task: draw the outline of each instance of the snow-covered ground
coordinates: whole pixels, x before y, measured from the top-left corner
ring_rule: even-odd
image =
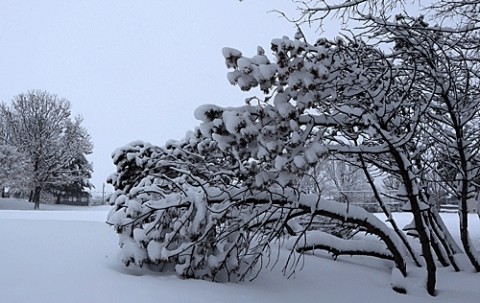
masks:
[[[334,261],[325,253],[305,256],[303,269],[298,271],[289,280],[281,274],[282,262],[272,269],[264,270],[255,281],[236,284],[229,283],[223,284],[181,279],[171,275],[126,268],[120,262],[118,256],[117,237],[111,228],[104,223],[109,207],[103,206],[86,208],[67,206],[41,205],[42,211],[32,211],[33,205],[22,200],[0,199],[0,302],[116,302],[167,302],[171,303],[186,302],[342,302],[477,302],[480,298],[480,275],[471,271],[452,274],[452,268],[439,268],[437,289],[439,293],[435,298],[429,297],[423,286],[424,282],[423,271],[411,267],[407,281],[408,295],[401,295],[392,291],[390,285],[390,263],[370,258],[350,257],[341,257]],[[475,215],[470,219],[472,237],[476,246],[480,247],[480,220]],[[445,222],[455,230],[458,222],[456,214],[444,214]],[[408,214],[396,214],[401,225],[410,221]],[[280,259],[286,254],[282,251]]]

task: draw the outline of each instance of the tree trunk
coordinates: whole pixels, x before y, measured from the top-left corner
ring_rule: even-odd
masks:
[[[35,187],[33,195],[34,209],[37,210],[39,209],[40,201],[41,187],[37,186],[38,187]]]
[[[447,257],[450,263],[453,267],[456,272],[461,271],[455,260],[454,255],[459,253],[460,249],[455,242],[449,242],[454,240],[453,239],[446,228],[441,228],[443,227],[443,222],[440,222],[441,218],[438,214],[436,207],[433,207],[427,216],[428,216],[428,220],[430,225],[431,231],[435,234],[435,238],[440,242]],[[436,217],[436,216],[438,216],[438,222]],[[445,233],[444,229],[447,231]]]
[[[465,176],[468,172],[467,166],[466,162],[462,167],[464,174],[462,182],[461,195],[459,211],[460,235],[461,240],[465,252],[472,265],[478,273],[480,270],[480,262],[477,256],[469,235],[468,226],[468,202],[469,198],[470,198],[468,194],[469,190],[469,179]],[[462,150],[460,155],[463,155]]]
[[[430,295],[435,296],[436,278],[436,268],[435,261],[432,254],[431,247],[431,241],[427,232],[427,225],[424,221],[420,209],[418,201],[415,197],[411,197],[410,201],[411,201],[413,215],[416,228],[421,246],[422,252],[424,258],[426,263],[427,275],[427,291]]]
[[[445,241],[448,245],[449,249],[454,255],[457,254],[463,254],[464,252],[457,243],[446,226],[442,218],[438,212],[438,209],[434,208],[432,208],[430,213],[430,217],[432,221],[432,226],[436,226],[436,227],[442,235],[440,238],[445,240]]]
[[[462,243],[466,254],[471,263],[474,267],[477,272],[480,272],[480,263],[475,253],[474,254],[474,249],[473,245],[469,236],[468,227],[468,211],[462,210],[461,210],[459,216],[460,214],[460,234]]]
[[[432,226],[430,224],[428,225],[430,232],[430,239],[432,248],[436,255],[438,260],[443,267],[447,267],[451,265],[449,261],[448,252],[446,251],[446,247],[443,247],[441,242]],[[428,222],[428,215],[424,215],[425,222]]]
[[[430,234],[428,226],[428,222],[425,222],[420,205],[421,205],[421,199],[418,192],[419,185],[415,180],[410,174],[413,166],[405,154],[400,151],[390,142],[388,142],[391,153],[399,169],[399,173],[403,182],[411,208],[416,229],[421,246],[422,254],[426,263],[427,277],[427,286],[426,284],[427,291],[431,296],[435,296],[436,292],[435,290],[436,284],[436,265],[432,254]],[[412,176],[416,175],[412,173]]]
[[[362,155],[359,153],[359,159],[368,182],[373,192],[375,198],[379,204],[383,212],[388,219],[393,229],[406,248],[412,258],[414,262],[418,267],[422,266],[417,255],[409,243],[404,233],[400,230],[390,212],[383,201],[379,192],[375,184],[374,179],[371,175],[368,169],[365,161]]]

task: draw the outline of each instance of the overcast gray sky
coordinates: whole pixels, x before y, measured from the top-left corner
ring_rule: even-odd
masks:
[[[255,54],[257,44],[268,50],[271,39],[287,35],[291,37],[296,33],[294,26],[268,10],[279,9],[291,15],[295,15],[295,4],[289,1],[261,0],[198,0],[182,1],[152,0],[85,0],[79,1],[49,0],[45,1],[1,0],[0,5],[0,101],[8,102],[19,93],[34,89],[46,90],[71,101],[74,114],[82,115],[95,147],[90,159],[94,166],[93,184],[101,191],[104,180],[115,171],[110,156],[115,149],[134,140],[143,140],[161,146],[167,139],[181,139],[186,132],[198,125],[193,116],[194,109],[203,104],[240,105],[248,95],[231,86],[226,79],[227,71],[220,50],[225,46],[237,48],[249,56]]]

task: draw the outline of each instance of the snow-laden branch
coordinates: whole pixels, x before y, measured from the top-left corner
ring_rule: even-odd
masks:
[[[354,240],[348,240],[336,237],[330,234],[320,231],[308,231],[303,235],[289,238],[286,243],[286,247],[301,253],[308,251],[321,250],[325,250],[332,254],[335,258],[342,255],[357,255],[370,256],[393,261],[394,257],[388,250],[384,244],[377,241],[356,239]]]

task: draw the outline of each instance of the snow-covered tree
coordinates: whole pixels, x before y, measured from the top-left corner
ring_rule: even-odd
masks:
[[[412,208],[419,236],[422,242],[422,252],[427,262],[430,281],[435,281],[435,266],[428,239],[430,235],[422,214],[426,204],[421,185],[415,176],[415,150],[423,148],[422,135],[418,130],[424,113],[428,106],[428,98],[422,90],[411,90],[412,85],[410,69],[398,69],[393,64],[400,64],[386,57],[382,51],[357,39],[347,40],[340,39],[336,41],[320,40],[314,45],[307,44],[300,35],[298,39],[277,39],[272,42],[272,49],[276,57],[275,84],[264,87],[262,72],[269,63],[257,63],[256,58],[246,58],[240,55],[233,59],[227,55],[227,61],[234,60],[238,63],[230,66],[235,70],[228,75],[233,84],[237,84],[245,90],[259,84],[266,93],[271,89],[274,96],[267,95],[267,103],[271,97],[274,105],[289,121],[299,116],[299,124],[312,136],[305,141],[311,140],[331,153],[352,155],[366,162],[365,167],[370,166],[396,174],[402,180],[404,196]]]
[[[435,52],[425,50],[419,54],[412,54],[419,58],[423,57],[431,62],[430,84],[436,81],[437,90],[432,101],[431,108],[429,112],[432,144],[442,162],[430,161],[443,167],[443,173],[438,174],[447,191],[459,200],[460,227],[462,243],[467,254],[476,271],[480,272],[480,259],[468,235],[468,201],[474,199],[480,190],[480,154],[480,90],[478,89],[480,66],[477,59],[472,59],[479,53],[477,43],[468,40],[464,41],[458,37],[452,38],[451,34],[437,34],[435,41]]]
[[[297,181],[329,151],[349,150],[354,129],[349,127],[340,140],[332,127],[338,125],[338,121],[357,123],[361,112],[354,110],[345,115],[345,107],[314,111],[321,103],[315,101],[327,99],[337,91],[343,95],[353,79],[339,71],[341,83],[334,83],[328,74],[351,64],[363,53],[328,40],[317,46],[286,38],[274,40],[272,49],[277,55],[276,63],[272,63],[259,47],[257,55],[252,58],[243,57],[240,52],[232,49],[223,49],[227,64],[235,70],[229,76],[230,81],[246,89],[260,84],[266,92],[273,85],[277,86],[272,103],[267,100],[235,108],[226,108],[210,105],[200,107],[194,114],[202,123],[195,131],[179,142],[170,142],[164,147],[157,147],[141,142],[136,142],[118,150],[113,156],[118,171],[110,179],[116,190],[110,201],[115,204],[108,220],[118,230],[125,262],[175,268],[181,276],[214,279],[243,279],[256,268],[256,264],[268,252],[272,240],[288,232],[296,238],[295,250],[326,249],[336,254],[367,255],[393,260],[401,273],[406,276],[406,241],[371,214],[360,208],[322,199],[321,195],[302,192]],[[369,239],[355,240],[355,245],[346,247],[342,241],[324,237],[314,237],[314,241],[300,241],[309,228],[297,225],[294,218],[306,215],[328,217],[378,236],[380,243],[374,244]],[[310,95],[303,85],[305,78],[311,78]],[[307,92],[293,103],[290,94]],[[304,71],[302,67],[316,69],[316,72]],[[367,82],[361,82],[359,86],[364,87]],[[313,86],[318,79],[318,87]]]
[[[321,27],[328,16],[334,14],[342,18],[347,26],[353,18],[364,23],[355,35],[370,38],[378,46],[385,50],[385,57],[390,59],[393,69],[404,71],[403,77],[397,74],[398,79],[406,84],[404,99],[411,98],[425,108],[419,112],[417,123],[404,123],[405,127],[413,129],[414,145],[405,152],[411,168],[400,174],[405,176],[399,178],[405,187],[408,183],[407,174],[415,175],[420,201],[427,203],[433,203],[429,194],[432,183],[443,177],[443,184],[450,185],[450,193],[460,200],[460,228],[462,241],[465,252],[475,269],[479,271],[479,257],[468,236],[467,201],[473,198],[478,189],[479,164],[478,159],[478,116],[479,110],[478,87],[478,38],[479,20],[477,12],[479,3],[475,1],[468,2],[441,0],[432,4],[428,9],[429,16],[412,17],[405,13],[399,14],[392,18],[388,18],[396,5],[403,5],[402,1],[340,1],[302,2],[300,7],[301,15],[299,22],[318,23]],[[441,230],[437,237],[430,238],[433,247],[442,264],[448,263],[435,243],[448,239],[444,246],[451,264],[456,267],[452,254],[459,253],[460,249],[456,246],[440,221],[435,209],[428,210],[435,224],[428,223],[428,229],[433,230],[436,224]],[[435,276],[435,264],[427,259],[429,293],[434,294]],[[439,174],[433,179],[434,168],[442,167],[448,174]],[[423,245],[423,255],[429,259],[427,246]],[[428,17],[434,18],[433,26],[428,24]],[[442,163],[431,159],[435,154]],[[422,244],[427,239],[420,235]],[[419,219],[415,223],[418,229]]]
[[[39,206],[41,191],[50,186],[57,186],[68,185],[78,179],[78,170],[72,168],[76,159],[92,152],[92,144],[85,128],[81,125],[82,117],[71,118],[70,104],[67,100],[60,98],[45,91],[36,90],[21,94],[15,97],[9,107],[6,103],[1,105],[2,117],[8,133],[7,143],[15,147],[27,157],[32,167],[32,192],[36,210]]]
[[[437,263],[459,270],[458,257],[466,254],[476,269],[478,255],[468,238],[468,232],[462,236],[464,251],[455,242],[443,223],[429,194],[428,186],[434,179],[428,177],[433,168],[432,157],[441,150],[457,172],[456,182],[461,196],[469,197],[477,185],[478,146],[476,133],[478,106],[474,84],[478,82],[474,61],[469,52],[474,45],[469,27],[448,28],[428,26],[424,17],[410,17],[405,14],[389,19],[385,17],[389,9],[383,1],[338,1],[334,3],[306,1],[302,7],[300,21],[321,22],[333,12],[347,20],[352,16],[365,21],[363,32],[334,39],[321,38],[310,44],[300,30],[293,39],[286,37],[271,40],[271,59],[260,46],[251,58],[236,49],[224,48],[223,52],[229,72],[227,76],[230,83],[245,91],[259,88],[263,94],[247,100],[247,104],[239,107],[200,106],[194,115],[202,124],[180,141],[171,141],[162,148],[142,142],[135,142],[117,150],[113,158],[118,171],[109,178],[116,190],[110,199],[114,206],[108,218],[119,234],[125,263],[148,264],[160,269],[173,268],[182,276],[217,280],[242,279],[258,270],[257,262],[269,256],[272,240],[288,234],[292,237],[288,242],[293,251],[300,252],[311,249],[324,249],[336,254],[366,255],[395,261],[393,273],[407,276],[407,265],[425,266],[427,274],[426,288],[430,294],[435,295]],[[388,225],[362,209],[322,198],[321,191],[301,186],[301,180],[311,175],[312,169],[330,156],[352,163],[362,171],[380,207],[390,219]],[[409,226],[420,240],[420,254],[413,248],[385,206],[384,196],[374,180],[373,170],[398,182],[398,197],[413,214],[413,221]],[[345,240],[317,231],[310,232],[308,226],[297,224],[295,218],[323,216],[343,223],[349,227],[376,235],[379,241],[360,238]],[[461,231],[466,231],[466,220],[462,216]],[[299,260],[292,256],[288,262]],[[324,184],[316,184],[320,190]]]

